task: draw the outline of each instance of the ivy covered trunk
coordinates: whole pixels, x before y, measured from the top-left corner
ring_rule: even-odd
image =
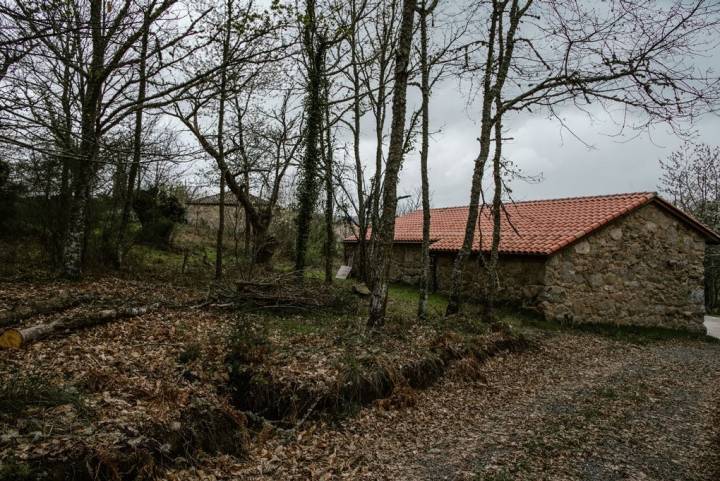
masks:
[[[303,21],[303,41],[307,64],[306,123],[305,128],[305,150],[302,162],[300,166],[300,182],[298,188],[298,198],[299,202],[297,220],[297,231],[295,261],[295,269],[298,282],[302,283],[306,264],[306,256],[312,218],[318,194],[318,181],[320,154],[319,144],[321,139],[323,110],[322,97],[324,63],[326,46],[318,31],[315,10],[315,0],[306,0],[306,11]]]

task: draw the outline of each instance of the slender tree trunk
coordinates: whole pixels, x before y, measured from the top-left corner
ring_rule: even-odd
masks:
[[[229,60],[230,37],[231,33],[233,0],[227,0],[226,7],[226,20],[225,33],[222,46],[222,58],[223,66],[220,73],[220,84],[218,114],[217,139],[218,151],[218,162],[225,166],[224,129],[225,107],[227,95],[227,64]],[[219,217],[216,248],[215,278],[218,279],[222,278],[222,258],[225,215],[224,205],[225,187],[225,178],[228,173],[221,170]]]
[[[385,84],[381,81],[378,87],[378,105],[376,108],[376,130],[375,128],[376,138],[375,171],[372,181],[372,194],[371,221],[372,225],[378,225],[380,216],[380,201],[382,193],[383,143],[383,135],[385,120],[384,101],[379,99],[384,99],[386,88]],[[381,80],[384,73],[384,65],[381,65],[380,74]]]
[[[355,0],[353,0],[352,5],[353,9],[351,53],[352,64],[353,102],[353,152],[355,163],[356,186],[357,190],[358,242],[353,261],[354,275],[363,281],[367,282],[367,243],[368,221],[364,184],[364,175],[360,150],[361,134],[360,130],[361,112],[361,102],[360,81],[358,68],[357,41],[357,12]]]
[[[254,256],[252,250],[252,225],[250,220],[250,216],[245,211],[244,216],[244,222],[245,226],[244,231],[244,250],[246,258],[249,262],[252,260]],[[246,192],[250,192],[249,167],[248,165],[245,165],[245,170],[244,174],[243,183]]]
[[[451,276],[451,291],[446,311],[448,315],[458,313],[461,303],[464,263],[471,253],[479,214],[479,204],[482,188],[483,175],[489,152],[493,100],[492,95],[492,66],[495,61],[495,38],[497,34],[498,18],[494,7],[488,41],[486,68],[483,85],[483,94],[480,142],[480,152],[476,159],[472,178],[467,220],[463,243],[455,259]]]
[[[397,203],[397,183],[404,156],[404,146],[409,56],[412,42],[414,17],[417,0],[403,0],[403,6],[399,41],[396,54],[395,77],[395,86],[393,94],[392,119],[389,150],[384,179],[382,214],[377,231],[377,246],[373,251],[374,258],[373,267],[374,271],[368,321],[368,327],[383,326],[387,302],[388,281],[394,236],[395,218]]]
[[[451,293],[447,308],[447,315],[459,312],[461,301],[463,268],[466,260],[471,253],[478,220],[483,172],[488,159],[493,124],[502,114],[501,94],[513,56],[515,37],[521,16],[517,0],[512,0],[509,16],[510,22],[506,35],[503,31],[503,18],[508,2],[494,2],[489,35],[486,68],[483,84],[483,98],[480,143],[480,152],[476,160],[472,179],[470,200],[464,242],[453,264]],[[494,119],[492,114],[493,106],[497,102],[497,110]],[[495,58],[497,41],[497,59]],[[479,246],[480,252],[483,246]]]
[[[499,255],[499,246],[501,238],[502,191],[502,166],[501,162],[502,156],[502,126],[500,114],[499,113],[495,123],[495,150],[493,158],[493,173],[494,191],[492,209],[493,228],[491,248],[489,258],[486,267],[486,295],[484,313],[484,321],[489,322],[493,321],[495,299],[497,294],[498,282],[497,268]],[[500,111],[500,98],[496,99],[497,111]]]
[[[59,203],[58,207],[55,213],[57,217],[54,222],[54,227],[52,235],[52,250],[51,254],[53,267],[61,267],[64,256],[64,241],[66,237],[68,221],[68,212],[71,202],[72,194],[70,188],[70,171],[71,157],[67,155],[67,151],[63,151],[61,158],[62,166],[60,186]]]
[[[115,260],[116,268],[120,268],[124,262],[124,255],[127,249],[125,245],[129,220],[135,194],[135,185],[140,165],[141,157],[142,132],[143,124],[143,112],[146,93],[146,62],[148,43],[149,27],[143,33],[141,41],[141,46],[139,72],[138,97],[137,99],[138,105],[135,114],[135,123],[133,141],[133,159],[129,169],[121,216],[119,225],[115,250]]]
[[[223,264],[223,243],[225,223],[225,178],[221,173],[220,178],[220,183],[219,204],[218,208],[219,218],[217,233],[216,246],[215,278],[218,280],[222,278]]]
[[[384,186],[382,181],[383,161],[383,140],[386,112],[386,106],[385,101],[387,89],[385,82],[385,76],[390,64],[388,53],[392,49],[390,39],[393,35],[387,31],[389,27],[385,24],[380,43],[380,48],[378,64],[378,80],[377,101],[374,109],[375,119],[376,148],[375,157],[375,170],[372,182],[372,200],[370,217],[373,229],[380,224],[380,213],[381,199]],[[372,234],[373,240],[371,243],[371,257],[375,246],[375,231],[373,230]]]
[[[333,185],[332,178],[334,159],[330,121],[329,102],[329,88],[327,80],[325,86],[324,102],[325,108],[325,156],[325,192],[326,196],[325,203],[325,244],[324,248],[325,260],[325,284],[332,284],[333,280],[333,262],[335,251],[335,245],[333,191]]]
[[[421,105],[422,122],[420,162],[421,166],[421,187],[423,218],[421,263],[422,262],[420,281],[420,293],[418,307],[418,319],[427,319],[427,304],[430,287],[430,226],[431,218],[429,194],[428,163],[429,135],[429,110],[430,88],[430,68],[428,64],[428,35],[427,21],[428,11],[424,0],[419,11],[420,33],[420,55],[421,85],[422,107]]]
[[[73,159],[76,152],[75,143],[72,135],[73,129],[73,119],[71,98],[72,80],[72,72],[69,65],[65,65],[63,72],[63,80],[61,102],[63,113],[63,122],[56,141],[59,145],[60,154],[59,159],[62,165],[59,198],[59,202],[55,209],[52,209],[53,221],[53,228],[51,244],[52,265],[57,268],[62,266],[63,259],[64,243],[67,234],[68,222],[68,213],[70,209],[72,197],[71,186],[71,178]],[[70,51],[69,46],[65,45],[65,53]]]

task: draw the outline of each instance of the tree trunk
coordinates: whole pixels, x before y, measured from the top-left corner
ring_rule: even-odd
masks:
[[[250,221],[250,217],[245,211],[244,217],[244,250],[246,258],[249,262],[253,260],[252,248],[252,225]],[[243,184],[248,193],[250,189],[249,172],[249,166],[245,165],[244,169],[245,169],[244,173]]]
[[[364,175],[360,150],[361,134],[360,136],[361,106],[360,77],[359,77],[357,49],[357,12],[355,0],[352,3],[353,10],[351,51],[352,67],[353,99],[353,150],[355,165],[356,184],[357,190],[358,242],[353,261],[354,275],[362,281],[367,282],[368,278],[367,257],[367,243],[368,219],[364,185]]]
[[[453,265],[451,293],[447,308],[447,315],[456,313],[460,310],[462,291],[462,278],[465,261],[471,253],[474,240],[474,236],[478,221],[480,196],[482,191],[482,179],[485,166],[488,159],[493,124],[501,116],[501,94],[513,56],[515,37],[521,16],[518,12],[518,0],[513,0],[510,12],[510,23],[505,40],[502,21],[507,2],[494,2],[488,41],[488,47],[483,84],[483,97],[480,142],[480,152],[475,161],[464,241]],[[498,102],[498,111],[495,118],[491,115],[494,102]],[[495,57],[496,41],[498,53],[497,60]],[[496,79],[493,85],[493,75]]]
[[[489,154],[490,126],[493,101],[492,96],[492,66],[495,60],[494,51],[497,26],[497,16],[494,11],[492,16],[488,42],[487,58],[483,86],[483,95],[480,142],[480,151],[474,165],[465,234],[462,246],[455,259],[451,276],[451,291],[446,312],[447,316],[459,312],[461,303],[464,263],[471,253],[478,219],[480,194],[481,194],[484,168]]]
[[[392,119],[389,150],[384,177],[382,214],[377,231],[377,246],[373,251],[373,267],[374,271],[368,321],[368,327],[383,326],[387,301],[388,281],[394,236],[395,218],[397,203],[397,183],[404,156],[404,144],[408,73],[408,66],[413,34],[413,28],[416,0],[404,0],[399,42],[396,54],[395,77],[395,85],[393,94]]]
[[[427,304],[430,287],[430,225],[431,219],[429,193],[428,165],[429,128],[430,68],[428,64],[428,43],[427,20],[428,12],[425,0],[423,0],[421,5],[419,18],[421,43],[420,48],[421,89],[422,103],[421,110],[422,122],[420,162],[421,166],[421,188],[423,216],[421,261],[420,292],[418,307],[418,319],[427,319]]]
[[[135,123],[133,141],[133,159],[128,172],[127,184],[118,232],[115,258],[116,268],[121,268],[124,263],[124,256],[127,250],[126,243],[127,231],[135,193],[135,185],[138,175],[141,158],[142,131],[143,125],[143,112],[146,94],[146,61],[148,45],[149,25],[142,34],[139,71],[138,95],[137,99],[138,105],[135,114]]]
[[[306,118],[305,133],[305,151],[300,169],[301,179],[298,189],[298,197],[299,203],[297,219],[297,233],[295,259],[295,270],[298,283],[303,283],[306,261],[306,256],[313,214],[318,192],[318,166],[320,155],[318,147],[321,139],[322,117],[323,117],[322,90],[326,46],[318,31],[315,10],[315,0],[306,0],[306,12],[303,29],[303,41],[308,69],[307,76]]]
[[[324,248],[325,260],[325,284],[332,284],[333,280],[333,262],[335,251],[334,212],[333,199],[333,188],[332,175],[334,162],[329,110],[329,92],[328,83],[326,80],[325,85],[324,105],[325,104],[325,173],[325,192],[326,196],[325,203],[325,244]]]
[[[98,140],[97,119],[102,97],[103,83],[104,54],[105,44],[102,34],[102,2],[91,2],[90,9],[90,26],[92,37],[92,56],[85,85],[86,87],[82,102],[81,115],[81,139],[78,155],[76,171],[73,177],[73,194],[68,221],[68,226],[63,249],[63,262],[62,271],[64,278],[77,279],[81,277],[82,271],[83,251],[85,239],[86,217],[91,188],[92,176],[94,171],[93,164],[96,159],[98,150]]]
[[[225,200],[225,180],[223,175],[221,173],[220,178],[219,208],[218,209],[219,217],[216,244],[215,278],[218,280],[222,278],[222,274],[223,264],[222,260],[223,252],[223,244],[225,221],[225,208],[224,204]]]
[[[375,163],[375,172],[372,181],[372,187],[371,224],[374,226],[379,224],[380,214],[380,203],[383,187],[382,177],[383,141],[384,129],[386,114],[386,107],[385,100],[387,88],[384,81],[389,62],[387,52],[390,46],[387,42],[382,42],[380,48],[378,67],[378,77],[379,81],[377,95],[377,100],[375,108],[375,125],[376,142]]]
[[[222,58],[223,66],[221,70],[219,98],[217,134],[218,156],[218,162],[225,166],[224,131],[225,106],[227,94],[227,64],[229,61],[229,54],[232,17],[233,0],[227,0],[227,4],[225,33],[222,46]],[[216,249],[215,278],[219,280],[222,276],[222,256],[224,229],[224,210],[225,178],[228,172],[223,173],[221,168],[219,218]]]
[[[498,285],[498,278],[497,269],[501,236],[502,194],[502,174],[501,170],[502,166],[501,162],[502,154],[502,126],[500,114],[500,99],[497,97],[496,101],[498,116],[495,123],[495,150],[493,160],[493,171],[494,191],[492,209],[493,228],[491,249],[486,269],[486,291],[484,313],[483,317],[486,322],[492,322],[494,313],[494,305],[497,293]]]

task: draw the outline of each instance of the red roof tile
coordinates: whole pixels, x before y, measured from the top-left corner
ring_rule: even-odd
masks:
[[[650,202],[655,202],[703,233],[706,237],[715,242],[720,241],[719,236],[693,218],[683,213],[652,192],[642,192],[601,196],[568,198],[519,202],[505,205],[506,214],[502,216],[500,252],[507,254],[549,255],[626,213]],[[468,206],[431,209],[431,251],[458,251],[462,245],[468,213]],[[395,242],[422,242],[422,211],[419,210],[397,218],[395,229]],[[492,231],[492,220],[487,206],[481,212],[472,250],[478,251],[482,239],[482,250],[487,251],[490,247]],[[352,242],[356,239],[348,238],[346,242]]]

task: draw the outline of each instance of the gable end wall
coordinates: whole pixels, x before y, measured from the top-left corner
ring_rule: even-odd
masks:
[[[642,326],[654,326],[703,332],[704,298],[704,270],[703,265],[705,241],[696,231],[654,204],[648,204],[555,254],[548,259],[545,271],[545,288],[540,298],[540,308],[548,319],[571,321],[577,323],[607,323]]]

